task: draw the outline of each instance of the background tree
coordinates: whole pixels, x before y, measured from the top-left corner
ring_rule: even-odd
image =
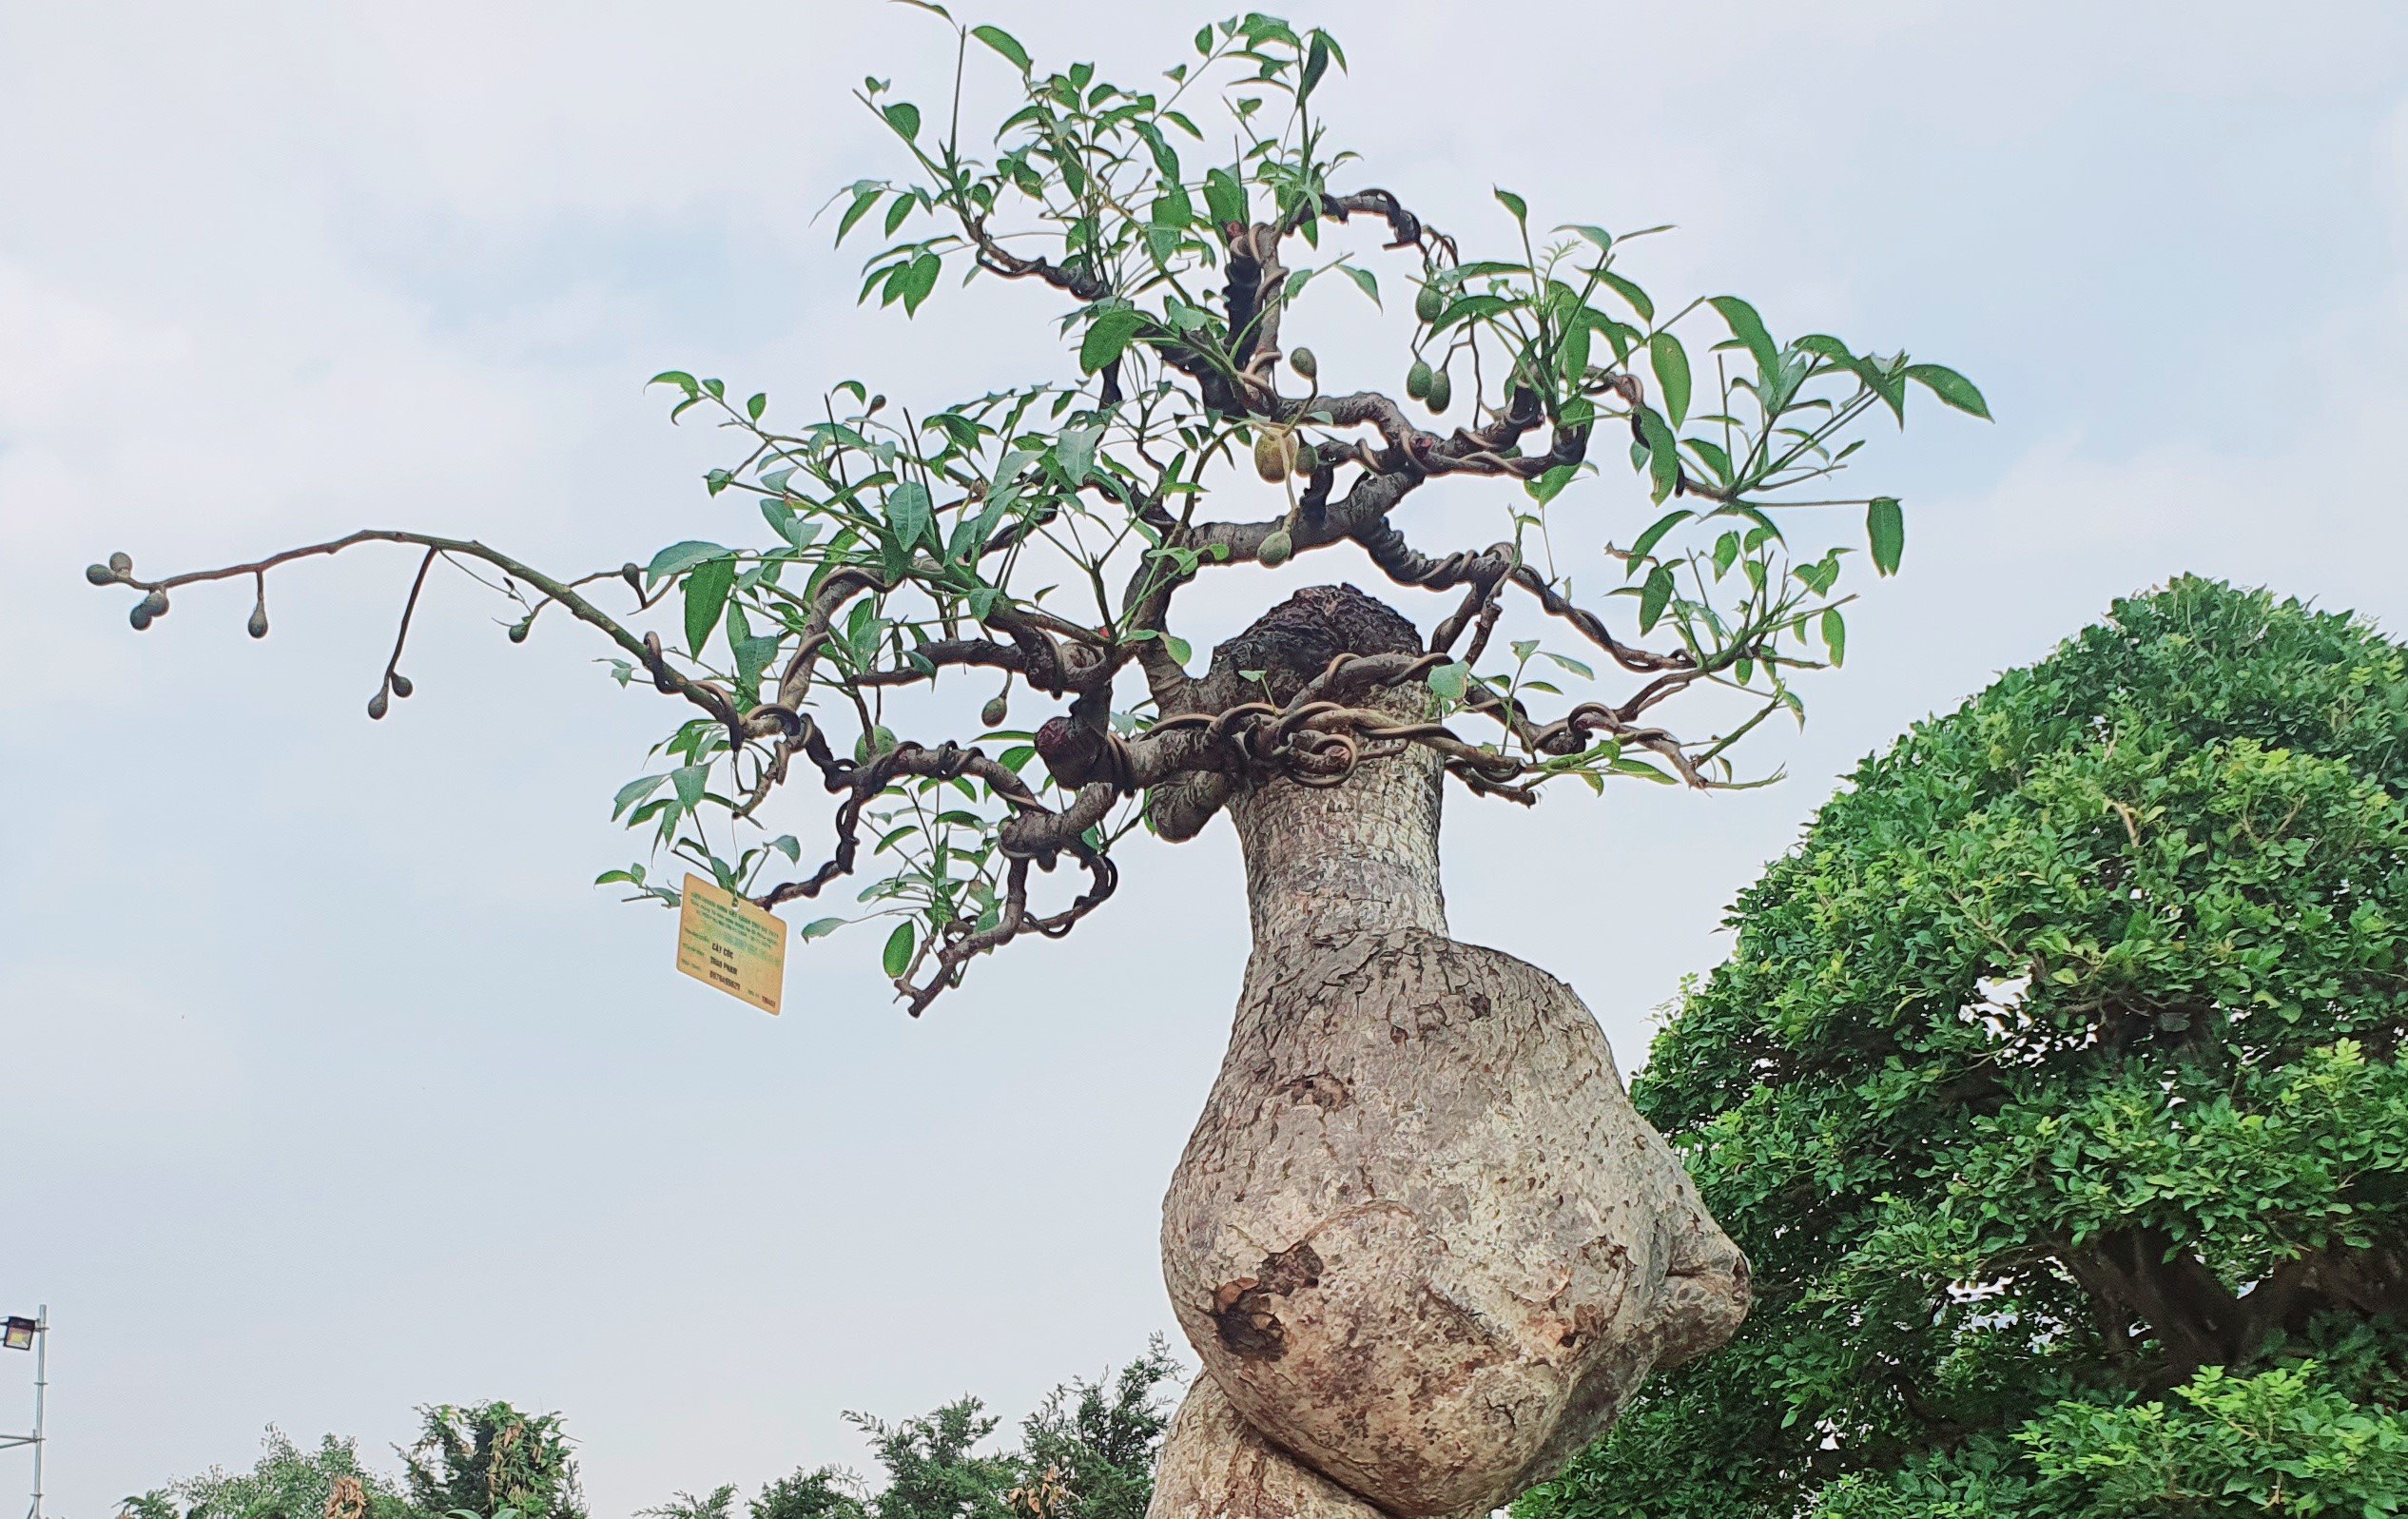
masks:
[[[756,548],[688,539],[613,572],[554,578],[470,537],[375,529],[222,568],[145,579],[121,553],[88,577],[143,592],[130,618],[147,628],[185,584],[247,579],[262,636],[271,571],[373,542],[409,545],[418,561],[370,716],[416,690],[401,667],[418,590],[438,566],[481,576],[512,604],[515,641],[555,607],[608,637],[622,685],[638,678],[693,709],[615,808],[661,853],[774,907],[876,866],[859,899],[885,927],[883,964],[914,1014],[1006,943],[1065,934],[1113,893],[1119,844],[1141,831],[1178,842],[1230,809],[1246,847],[1256,942],[1231,1056],[1167,1201],[1163,1256],[1175,1308],[1208,1372],[1173,1439],[1175,1502],[1436,1515],[1494,1506],[1590,1437],[1652,1365],[1711,1347],[1744,1312],[1745,1271],[1659,1140],[1629,1110],[1596,1022],[1568,989],[1521,962],[1447,938],[1436,867],[1441,777],[1525,805],[1550,785],[1628,775],[1703,788],[1740,783],[1734,747],[1769,715],[1803,710],[1792,677],[1845,657],[1843,571],[1858,536],[1886,574],[1904,547],[1900,502],[1836,485],[1876,415],[1903,419],[1912,387],[1982,416],[1981,395],[1954,371],[1813,333],[1783,342],[1736,296],[1660,303],[1633,278],[1642,230],[1544,221],[1501,187],[1490,256],[1475,256],[1359,172],[1322,117],[1320,92],[1347,60],[1334,37],[1256,13],[1204,27],[1160,86],[1122,87],[1085,63],[1045,71],[1000,29],[956,27],[950,103],[927,113],[875,78],[858,95],[895,134],[903,174],[852,185],[835,230],[879,229],[862,295],[918,314],[950,272],[1034,282],[1058,294],[1077,374],[916,411],[851,380],[798,409],[676,370],[654,380],[735,439],[707,489],[756,500],[767,534]],[[1350,587],[1307,587],[1217,647],[1199,674],[1174,599],[1198,577],[1344,547],[1399,586],[1446,597],[1430,631]],[[1321,361],[1291,340],[1311,296],[1383,302],[1379,264],[1411,317],[1400,389],[1323,389]],[[1497,540],[1432,555],[1409,544],[1395,517],[1425,483],[1447,477],[1502,484]],[[813,869],[770,811],[797,774],[835,798],[833,842]],[[1002,63],[1013,99],[989,145],[960,127],[970,59]],[[1604,531],[1568,509],[1618,454],[1637,483]],[[667,903],[679,893],[640,861],[601,878]],[[1082,885],[1043,902],[1039,877],[1067,864]],[[1703,697],[1691,733],[1666,727],[1673,699]],[[1051,715],[1009,729],[1014,695]],[[967,1425],[896,1431],[953,1442]],[[1223,493],[1247,516],[1206,515]]]
[[[508,1508],[526,1519],[587,1519],[573,1455],[558,1413],[527,1414],[506,1402],[493,1401],[461,1406],[444,1405],[422,1409],[422,1436],[403,1452],[406,1491],[412,1505],[423,1514],[439,1516],[461,1510],[487,1516]]]
[[[304,1451],[280,1430],[268,1428],[261,1456],[249,1471],[230,1474],[221,1468],[123,1500],[126,1519],[418,1519],[395,1482],[362,1464],[355,1441],[327,1434],[314,1451]]]
[[[1525,1519],[1755,1515],[2145,1515],[2399,1511],[2408,1500],[2408,1080],[2399,1061],[2408,994],[2408,652],[2360,622],[2194,578],[2140,599],[1862,766],[1804,838],[1738,902],[1732,958],[1688,993],[1660,1035],[1633,1097],[1685,1155],[1708,1203],[1757,1265],[1757,1313],[1725,1353],[1651,1386],[1611,1436],[1522,1507]]]

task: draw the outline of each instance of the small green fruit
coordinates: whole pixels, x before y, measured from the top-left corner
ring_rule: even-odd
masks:
[[[1291,536],[1284,526],[1275,530],[1263,540],[1257,551],[1257,558],[1263,566],[1275,568],[1291,557],[1293,549]]]
[[[137,603],[129,613],[129,622],[135,631],[146,631],[151,624],[153,618],[146,603]]]
[[[1451,399],[1451,381],[1447,373],[1441,369],[1430,377],[1427,396],[1427,403],[1433,414],[1443,414],[1447,408]]]
[[[508,634],[510,641],[516,644],[525,642],[531,633],[532,619],[524,619],[511,626]]]
[[[257,604],[246,624],[246,632],[254,639],[265,638],[269,630],[269,624],[263,601]]]
[[[1317,375],[1317,360],[1310,347],[1298,347],[1290,357],[1290,363],[1297,374],[1307,379],[1314,379]]]
[[[367,705],[367,713],[372,720],[380,720],[385,717],[389,709],[389,702],[386,691],[380,688]]]
[[[398,698],[407,698],[414,693],[414,683],[405,675],[396,672],[390,678],[390,688],[393,695]]]
[[[1004,696],[999,695],[985,703],[981,711],[981,721],[988,730],[1000,727],[1008,717],[1008,705]]]
[[[1425,324],[1435,322],[1443,313],[1446,302],[1443,295],[1434,283],[1425,283],[1420,288],[1415,299],[1415,313],[1418,320]]]
[[[119,576],[106,565],[99,563],[89,564],[85,573],[89,583],[95,586],[105,586],[114,583]]]
[[[642,567],[631,561],[622,565],[620,573],[622,578],[640,595],[642,592]]]
[[[164,592],[155,590],[147,594],[139,605],[143,609],[146,611],[152,620],[164,616],[169,609],[168,597]]]
[[[1433,377],[1433,372],[1427,362],[1417,358],[1408,369],[1405,383],[1406,394],[1411,399],[1420,399],[1428,396]]]
[[[1293,464],[1295,457],[1295,443],[1292,436],[1280,432],[1264,430],[1257,433],[1253,448],[1254,462],[1259,477],[1268,483],[1277,483],[1285,479]]]
[[[128,554],[121,551],[111,555],[107,561],[108,568],[120,576],[130,574],[133,566],[133,561]]]

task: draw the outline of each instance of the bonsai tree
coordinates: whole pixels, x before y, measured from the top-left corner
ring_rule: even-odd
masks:
[[[1612,1435],[1521,1510],[1556,1519],[1750,1515],[1951,1516],[2398,1512],[2408,1481],[2408,652],[2351,618],[2189,577],[2140,599],[1863,765],[1804,839],[1738,902],[1734,955],[1680,1003],[1633,1094],[1686,1157],[1708,1204],[1756,1263],[1759,1311],[1729,1351],[1650,1388]]]
[[[565,615],[600,634],[621,684],[645,683],[685,709],[655,769],[615,799],[653,856],[603,875],[639,899],[678,900],[664,857],[771,908],[855,884],[899,996],[916,1015],[992,951],[1070,932],[1109,900],[1129,845],[1188,840],[1227,810],[1245,845],[1254,940],[1229,1059],[1166,1203],[1165,1276],[1205,1370],[1168,1442],[1161,1511],[1445,1514],[1490,1508],[1578,1449],[1610,1419],[1645,1371],[1715,1345],[1743,1314],[1746,1272],[1665,1147],[1630,1109],[1595,1021],[1567,988],[1523,963],[1447,937],[1436,862],[1441,780],[1513,804],[1624,775],[1705,789],[1743,783],[1735,746],[1775,712],[1803,712],[1796,679],[1845,656],[1844,579],[1860,537],[1885,574],[1904,544],[1900,502],[1836,485],[1874,419],[1903,419],[1912,389],[1984,416],[1980,394],[1957,373],[1814,334],[1783,341],[1738,297],[1659,303],[1633,277],[1646,230],[1549,223],[1502,188],[1478,256],[1363,175],[1321,115],[1338,41],[1257,14],[1208,26],[1158,84],[1123,88],[1085,63],[1049,71],[998,28],[953,28],[952,100],[926,113],[879,78],[857,94],[894,133],[898,176],[860,180],[837,200],[836,236],[883,234],[861,292],[909,316],[944,310],[939,286],[992,277],[1056,294],[1067,363],[1058,377],[923,409],[846,380],[798,408],[678,370],[659,375],[673,419],[709,419],[731,438],[708,491],[758,503],[752,542],[681,541],[613,571],[550,574],[472,537],[378,528],[223,567],[149,577],[120,554],[89,577],[140,594],[131,621],[147,628],[184,587],[246,581],[263,636],[268,576],[313,556],[398,544],[417,560],[370,716],[412,693],[405,645],[418,589],[437,569],[478,574],[508,603],[514,642]],[[1198,661],[1180,594],[1204,576],[1273,571],[1346,544],[1432,615],[1423,625],[1350,585],[1298,589]],[[1379,374],[1329,375],[1297,337],[1325,300],[1394,302],[1412,327]],[[1416,545],[1403,518],[1423,486],[1447,478],[1494,482],[1499,536],[1486,545]],[[993,137],[962,129],[961,79],[973,61],[1018,82]],[[786,822],[798,781],[831,799],[832,836]],[[1677,701],[1701,692],[1707,727],[1670,727]]]

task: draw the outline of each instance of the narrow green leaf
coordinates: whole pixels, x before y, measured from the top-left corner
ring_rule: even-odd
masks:
[[[798,937],[805,942],[816,940],[826,936],[845,925],[846,920],[833,916],[815,920],[798,928]]]
[[[1371,271],[1350,263],[1341,265],[1343,270],[1367,296],[1373,300],[1375,306],[1382,304],[1376,279]]]
[[[1991,415],[1980,391],[1967,379],[1953,370],[1938,364],[1915,363],[1908,366],[1905,372],[1907,378],[1921,383],[1945,404],[1985,419],[1990,419]]]
[[[1642,438],[1648,451],[1653,500],[1660,502],[1670,496],[1678,484],[1680,473],[1677,439],[1661,417],[1651,407],[1641,406],[1638,413]]]
[[[1634,571],[1639,562],[1644,560],[1671,529],[1694,515],[1688,509],[1674,509],[1658,519],[1636,540],[1629,552],[1629,558]]]
[[[1081,341],[1079,360],[1082,371],[1091,374],[1098,372],[1121,356],[1144,321],[1143,316],[1133,308],[1117,307],[1101,311],[1092,321]]]
[[[686,540],[667,547],[657,553],[648,567],[646,573],[648,584],[653,585],[691,566],[711,558],[728,555],[731,552],[722,545],[702,540]]]
[[[1651,632],[1668,605],[1675,590],[1675,582],[1670,567],[1659,564],[1651,572],[1641,591],[1640,621],[1641,633]]]
[[[883,955],[883,964],[886,974],[892,979],[902,977],[910,964],[916,943],[916,928],[912,922],[906,921],[898,925],[886,942]]]
[[[1497,186],[1494,191],[1497,200],[1516,218],[1517,222],[1527,223],[1527,203],[1520,195]]]
[[[699,657],[719,622],[732,588],[737,567],[732,557],[710,559],[695,567],[686,580],[684,591],[684,624],[689,650]]]
[[[1012,63],[1024,74],[1031,70],[1032,59],[1023,47],[1008,33],[991,25],[983,25],[972,29],[971,34]]]
[[[1904,538],[1903,514],[1900,502],[1895,497],[1883,497],[1873,499],[1868,505],[1867,529],[1873,559],[1879,574],[1886,576],[1896,573],[1901,562]]]
[[[1685,351],[1677,336],[1667,331],[1656,333],[1649,341],[1651,364],[1660,386],[1663,408],[1671,426],[1677,428],[1685,421],[1691,397],[1692,376]]]
[[[1844,618],[1838,607],[1825,609],[1820,619],[1820,633],[1829,650],[1834,666],[1844,666],[1846,636]]]
[[[1601,282],[1619,295],[1638,312],[1642,321],[1653,322],[1655,310],[1652,301],[1641,287],[1627,279],[1608,269],[1601,269],[1598,273]]]
[[[1733,333],[1748,349],[1756,360],[1760,375],[1768,375],[1777,367],[1778,350],[1757,313],[1750,303],[1737,297],[1720,296],[1709,299],[1709,302],[1723,318]]]

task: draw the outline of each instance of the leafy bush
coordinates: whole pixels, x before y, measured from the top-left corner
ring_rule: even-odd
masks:
[[[1712,1208],[1757,1268],[1757,1311],[1726,1353],[1649,1385],[1614,1434],[1523,1505],[1529,1519],[1765,1515],[2392,1513],[2401,1498],[2401,1412],[2408,1399],[2408,1075],[2398,1060],[2408,994],[2408,654],[2359,621],[2189,577],[2140,599],[1870,761],[1735,908],[1733,957],[1684,997],[1633,1090],[1640,1107],[1681,1147]]]

